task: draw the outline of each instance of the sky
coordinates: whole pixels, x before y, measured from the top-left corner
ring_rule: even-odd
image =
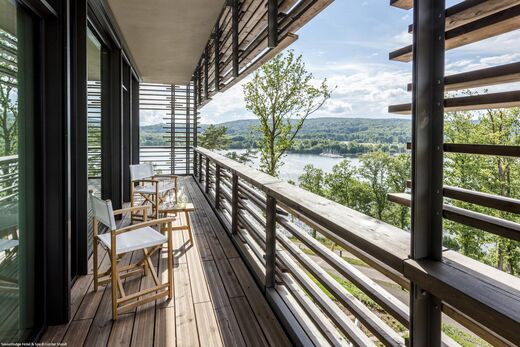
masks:
[[[335,88],[331,97],[322,108],[311,117],[387,118],[392,117],[407,117],[387,114],[388,105],[410,102],[412,96],[405,88],[411,80],[411,63],[395,62],[387,60],[389,52],[412,43],[412,38],[407,29],[412,22],[413,12],[388,6],[388,1],[374,0],[336,0],[328,7],[296,33],[300,38],[288,48],[302,55],[308,71],[318,80],[326,78],[330,87]],[[514,45],[520,41],[520,30],[446,52],[446,74],[449,74],[520,61],[520,50]],[[201,123],[208,124],[255,118],[245,108],[242,89],[242,85],[250,80],[250,76],[223,93],[217,94],[210,103],[200,109]],[[144,117],[143,123],[150,124],[158,123],[159,118],[149,114]],[[519,84],[489,89],[493,91],[518,89]],[[448,0],[446,5],[450,6],[460,1]]]

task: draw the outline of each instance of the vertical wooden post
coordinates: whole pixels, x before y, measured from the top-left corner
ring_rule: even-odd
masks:
[[[205,165],[206,165],[205,170],[205,193],[207,194],[209,193],[210,169],[210,162],[209,157],[206,156]]]
[[[231,216],[232,222],[232,229],[231,227],[232,234],[236,234],[238,231],[238,208],[239,210],[238,203],[238,176],[237,174],[233,172],[232,177],[232,212]]]
[[[215,175],[215,209],[217,209],[217,211],[220,207],[220,178],[221,168],[219,164],[216,164]]]
[[[194,151],[193,158],[193,169],[194,177],[197,178],[199,177],[198,164],[198,155],[196,151]]]
[[[266,266],[266,270],[265,287],[270,288],[274,287],[275,281],[275,265],[276,257],[275,259],[276,249],[276,199],[268,195],[267,194],[266,205],[266,252],[265,256]]]
[[[442,259],[443,154],[444,85],[445,33],[445,0],[414,0],[414,18],[412,114],[412,196],[411,259]],[[441,301],[412,282],[410,293],[410,346],[441,346]]]
[[[268,47],[273,48],[278,45],[278,0],[268,0]]]
[[[199,183],[202,183],[203,178],[202,171],[202,154],[200,153],[198,153],[198,167],[199,179]]]
[[[239,6],[238,0],[232,0],[232,69],[234,77],[238,77],[239,73],[239,32],[239,11],[238,4]]]
[[[209,71],[209,52],[207,44],[205,48],[204,59],[204,99],[208,101],[209,87],[209,75],[208,77]]]
[[[214,61],[214,68],[215,74],[214,81],[215,91],[218,92],[220,88],[220,28],[218,20],[215,27],[214,38],[214,56],[215,54]]]

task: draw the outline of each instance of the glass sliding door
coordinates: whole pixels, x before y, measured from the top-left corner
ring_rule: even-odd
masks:
[[[88,151],[87,155],[88,181],[88,186],[89,190],[93,190],[94,194],[101,197],[102,191],[102,116],[102,46],[100,41],[89,28],[87,31],[87,145]],[[88,254],[92,254],[92,211],[90,207],[90,201],[88,201]]]
[[[35,40],[35,21],[26,10],[10,0],[0,0],[0,343],[28,340],[41,325],[41,300],[35,294],[41,292],[41,281],[36,281],[36,257],[41,247],[41,234],[37,234],[38,226],[38,212],[35,178],[36,173],[35,158],[35,127],[36,121],[34,95],[34,57],[38,54],[34,48]]]

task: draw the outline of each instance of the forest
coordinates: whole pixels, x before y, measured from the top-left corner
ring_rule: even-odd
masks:
[[[290,151],[291,153],[314,154],[328,153],[339,155],[356,155],[376,151],[399,153],[405,151],[405,143],[410,140],[410,133],[411,121],[404,119],[397,119],[393,118],[385,119],[343,118],[311,118],[306,120],[302,128],[297,135],[296,140]],[[239,120],[219,124],[227,129],[227,134],[230,140],[229,149],[257,148],[261,135],[250,130],[259,124],[257,120]],[[141,126],[141,145],[146,146],[166,146],[163,124]],[[200,128],[199,132],[203,133],[209,125],[203,124]]]
[[[348,158],[335,166],[330,172],[326,172],[309,164],[299,179],[298,186],[406,230],[410,230],[410,214],[408,208],[394,204],[386,199],[389,192],[408,192],[406,181],[410,178],[410,154],[393,155],[379,151],[365,154],[360,157],[361,166],[357,168],[351,165]],[[520,195],[520,163],[519,158],[449,153],[445,153],[444,172],[444,184],[519,199]],[[504,110],[488,110],[478,115],[468,112],[447,113],[445,125],[445,143],[454,143],[520,145],[520,108]],[[444,245],[461,253],[515,275],[520,275],[520,243],[473,228],[445,220],[444,229]],[[445,199],[448,204],[516,222],[520,222],[520,218],[516,215],[460,201]]]

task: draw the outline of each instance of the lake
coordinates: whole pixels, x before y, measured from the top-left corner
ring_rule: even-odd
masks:
[[[332,170],[333,166],[341,162],[342,160],[349,159],[352,165],[356,167],[361,166],[358,157],[339,158],[310,154],[304,154],[288,153],[282,160],[284,164],[280,167],[280,173],[279,177],[284,180],[292,180],[297,182],[304,170],[304,165],[311,164],[317,168],[321,169],[325,172],[329,172]],[[253,162],[248,164],[250,166],[258,169],[260,165],[260,159],[259,156],[253,159]],[[223,154],[230,152],[244,153],[245,150],[238,149],[234,150],[222,151]]]

